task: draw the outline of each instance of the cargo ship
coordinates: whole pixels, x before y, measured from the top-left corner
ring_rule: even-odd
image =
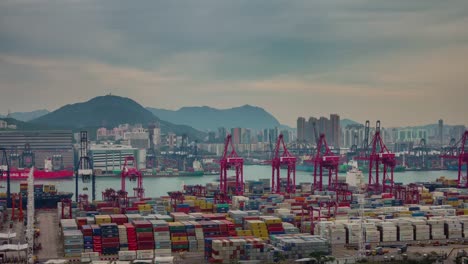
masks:
[[[74,196],[72,192],[57,192],[56,186],[52,184],[34,184],[34,190],[35,208],[38,209],[53,208],[57,208],[57,203],[65,199],[70,199]],[[20,182],[20,191],[22,200],[23,208],[26,209],[27,202],[28,186],[28,182]]]
[[[205,175],[203,171],[184,171],[172,170],[158,171],[146,170],[142,170],[143,176],[150,177],[186,177],[201,176]]]
[[[34,179],[62,179],[73,178],[74,174],[73,168],[70,168],[54,170],[52,168],[52,160],[45,160],[45,164],[44,169],[34,168]],[[10,180],[27,180],[30,170],[29,168],[18,168],[10,166]],[[8,175],[6,166],[2,166],[1,171],[1,176],[6,179],[7,175]]]

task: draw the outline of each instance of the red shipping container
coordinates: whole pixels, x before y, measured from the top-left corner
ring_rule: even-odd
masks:
[[[119,247],[119,242],[115,242],[117,243],[104,243],[102,244],[102,248],[112,248]]]
[[[152,243],[146,242],[142,242],[144,243],[138,243],[137,248],[140,250],[150,250],[154,249],[154,242]]]
[[[187,241],[176,241],[171,243],[174,245],[186,245],[190,243]]]
[[[151,228],[153,227],[151,223],[152,222],[150,222],[146,220],[137,220],[132,222],[135,227],[138,228]]]
[[[99,209],[105,207],[110,207],[113,205],[109,202],[98,202],[96,205],[97,208]]]
[[[137,233],[137,239],[139,240],[143,240],[148,238],[153,239],[153,237],[154,237],[152,232],[139,232],[141,233]]]
[[[153,230],[155,232],[165,232],[169,231],[169,227],[154,227]]]
[[[284,231],[283,227],[268,227],[268,231],[271,232],[275,232]]]
[[[102,242],[103,244],[106,243],[112,243],[119,242],[119,237],[115,237],[111,238],[102,238]]]

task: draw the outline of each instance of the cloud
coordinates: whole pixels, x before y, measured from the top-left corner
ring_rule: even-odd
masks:
[[[297,115],[316,115],[337,112],[358,119],[377,118],[386,119],[393,124],[430,121],[443,117],[448,123],[466,119],[459,108],[467,94],[465,88],[468,81],[465,74],[468,39],[467,15],[468,1],[408,0],[303,0],[291,1],[273,0],[253,2],[249,0],[229,1],[206,0],[194,1],[158,1],[152,0],[133,2],[112,0],[96,1],[0,1],[0,89],[7,92],[0,100],[1,109],[33,110],[37,108],[55,108],[64,104],[111,92],[133,98],[146,105],[173,109],[186,105],[207,105],[227,107],[248,103],[265,107],[279,117],[282,122],[293,125]]]

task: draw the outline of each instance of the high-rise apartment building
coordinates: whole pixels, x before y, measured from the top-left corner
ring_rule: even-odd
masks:
[[[241,128],[232,128],[231,131],[232,140],[233,144],[240,144],[241,142]]]
[[[439,143],[442,147],[444,143],[443,140],[443,121],[441,118],[438,122],[438,133]]]
[[[225,142],[224,141],[227,135],[227,130],[225,129],[227,128],[222,127],[218,128],[218,136],[217,138],[219,143]]]
[[[313,128],[313,124],[316,123],[317,123],[317,119],[314,117],[309,117],[309,118],[305,127],[305,138],[307,142],[316,142],[316,141]]]
[[[297,141],[301,142],[305,141],[305,130],[306,122],[304,117],[299,117],[297,120]]]
[[[340,119],[339,115],[335,114],[331,114],[330,117],[330,123],[329,128],[330,132],[331,133],[327,134],[327,139],[328,137],[330,143],[329,144],[337,148],[341,147],[340,146],[340,138],[341,134],[340,125]]]
[[[316,126],[318,134],[322,134],[328,135],[329,133],[329,120],[325,117],[320,117],[317,122],[317,124]]]
[[[464,133],[466,129],[464,125],[456,125],[452,127],[450,131],[450,137],[455,139],[457,143],[460,140]]]
[[[343,130],[343,147],[349,148],[354,144],[355,144],[359,147],[360,147],[362,142],[364,139],[365,129],[363,125],[361,124],[353,124],[346,126]]]

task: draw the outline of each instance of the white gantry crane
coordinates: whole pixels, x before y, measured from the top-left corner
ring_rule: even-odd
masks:
[[[358,255],[360,259],[362,259],[366,257],[365,242],[365,233],[364,206],[365,200],[364,195],[365,194],[361,193],[358,197],[359,210],[360,228],[358,251]]]
[[[29,174],[28,179],[28,186],[27,209],[27,224],[26,237],[28,246],[27,251],[28,264],[29,263],[34,263],[34,251],[33,253],[34,245],[34,231],[35,233],[34,224],[34,218],[35,214],[34,207],[35,202],[34,199],[34,178],[33,174],[34,172],[34,168],[32,167]]]

